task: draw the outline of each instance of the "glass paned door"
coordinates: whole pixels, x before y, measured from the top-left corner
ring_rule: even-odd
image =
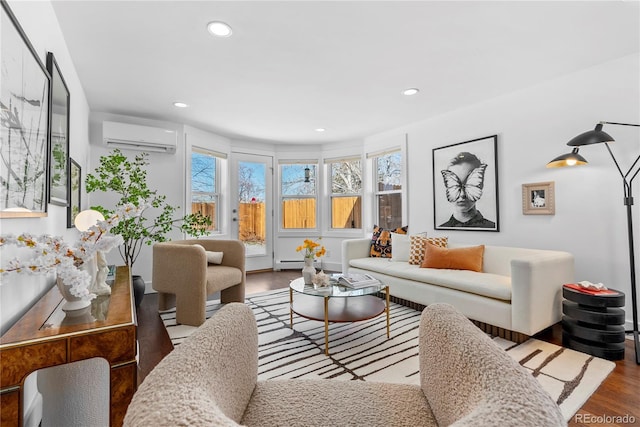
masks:
[[[242,241],[245,245],[246,267],[248,271],[254,270],[269,269],[273,267],[272,222],[272,184],[273,176],[272,167],[273,157],[240,153],[232,153],[232,192],[234,199],[232,210],[232,233],[234,237]]]

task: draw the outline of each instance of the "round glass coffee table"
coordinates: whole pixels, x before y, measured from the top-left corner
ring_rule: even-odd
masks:
[[[383,283],[375,285],[356,289],[333,283],[327,287],[317,287],[313,285],[305,285],[302,277],[292,280],[289,287],[290,295],[290,327],[293,328],[293,313],[310,320],[324,321],[325,327],[325,355],[329,354],[328,326],[330,322],[351,322],[367,320],[386,312],[386,327],[387,339],[390,335],[389,304],[389,287]],[[384,300],[372,295],[383,291],[386,295]],[[294,290],[297,295],[294,302]]]

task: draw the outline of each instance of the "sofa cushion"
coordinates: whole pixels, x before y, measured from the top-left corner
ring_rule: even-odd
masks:
[[[370,257],[392,258],[392,242],[391,233],[407,234],[408,226],[400,227],[393,229],[385,229],[376,225],[374,225],[372,240],[370,251]]]
[[[365,426],[369,427],[408,426],[438,426],[420,387],[416,385],[334,380],[270,380],[258,381],[241,422],[244,426],[280,426],[297,427],[320,426]]]
[[[425,246],[427,242],[440,247],[448,247],[448,237],[428,237],[425,235],[411,235],[410,238],[410,254],[408,262],[413,265],[422,265],[425,255]]]
[[[439,247],[428,242],[425,242],[425,257],[420,267],[426,268],[449,269],[464,270],[469,270],[477,272],[482,272],[483,263],[484,245],[461,248],[445,248]]]
[[[400,278],[449,288],[505,301],[511,301],[511,277],[489,273],[482,273],[466,270],[455,270],[424,268],[406,263],[396,262],[378,258],[361,258],[351,260],[349,264],[351,267]],[[391,291],[393,295],[393,285]]]

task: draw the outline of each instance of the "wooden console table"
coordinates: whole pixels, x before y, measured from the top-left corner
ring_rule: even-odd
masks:
[[[118,267],[110,296],[100,296],[92,301],[90,312],[82,316],[68,317],[61,309],[63,299],[56,286],[49,291],[19,320],[0,339],[0,424],[4,427],[23,425],[23,393],[24,381],[30,373],[40,369],[97,357],[106,359],[110,367],[110,426],[121,426],[129,403],[137,387],[137,369],[136,318],[129,267]]]

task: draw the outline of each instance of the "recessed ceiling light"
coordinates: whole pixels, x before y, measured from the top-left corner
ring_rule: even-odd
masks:
[[[324,132],[327,130],[324,128],[316,128],[315,131],[318,132]]]
[[[228,37],[232,35],[232,31],[231,27],[227,24],[223,22],[218,21],[215,21],[208,23],[207,28],[210,33],[215,36],[220,37]]]
[[[404,90],[403,90],[402,94],[406,96],[411,96],[417,94],[419,91],[419,89],[415,88],[409,88]]]
[[[184,108],[188,107],[188,104],[181,102],[175,102],[172,104],[176,107],[180,108]]]

